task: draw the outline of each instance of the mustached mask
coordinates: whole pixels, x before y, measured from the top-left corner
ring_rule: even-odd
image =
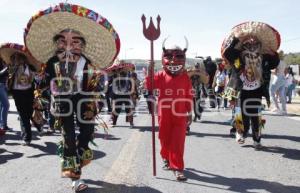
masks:
[[[60,61],[68,63],[77,62],[79,59],[81,55],[86,42],[85,41],[85,40],[80,33],[80,32],[70,29],[65,29],[53,37],[53,40],[57,47],[56,54]]]
[[[55,42],[56,44],[56,56],[58,57],[60,64],[61,72],[66,75],[70,73],[74,73],[75,71],[76,66],[74,64],[78,62],[81,56],[83,50],[86,43],[85,40],[81,34],[81,33],[75,30],[69,29],[65,29],[60,32],[53,37],[54,44]]]
[[[241,54],[242,54],[242,59],[246,66],[247,76],[252,77],[250,76],[254,76],[257,79],[261,78],[261,74],[262,68],[261,63],[262,65],[261,43],[254,37],[249,37],[243,42],[242,46],[243,50]]]
[[[173,76],[175,76],[179,74],[184,70],[186,59],[186,53],[188,45],[188,42],[186,38],[185,39],[186,43],[186,47],[183,49],[177,46],[167,49],[165,48],[165,44],[166,38],[163,43],[163,48],[162,61],[163,67],[166,72],[167,73]]]

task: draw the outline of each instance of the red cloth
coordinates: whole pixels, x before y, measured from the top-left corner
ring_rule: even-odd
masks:
[[[183,170],[184,166],[183,158],[185,138],[187,126],[187,113],[191,112],[192,108],[193,100],[193,93],[191,81],[186,72],[180,74],[176,76],[172,76],[168,74],[164,71],[161,71],[154,75],[154,89],[157,89],[159,91],[158,102],[158,113],[159,133],[159,137],[161,145],[161,155],[163,159],[167,159],[170,163],[170,168],[178,170]],[[148,75],[145,82],[145,87],[150,90],[151,83]]]

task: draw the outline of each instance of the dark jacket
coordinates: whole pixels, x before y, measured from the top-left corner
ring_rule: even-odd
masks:
[[[8,77],[9,73],[8,75],[8,68],[4,63],[0,62],[0,83],[6,84]]]
[[[228,45],[225,49],[223,53],[223,55],[229,62],[232,67],[231,75],[227,86],[237,91],[241,90],[242,88],[242,82],[240,79],[240,75],[243,71],[245,67],[245,63],[244,65],[242,58],[241,60],[241,51],[237,49],[235,49],[235,45],[239,44],[239,39],[234,37],[230,40],[229,39]],[[276,68],[278,65],[280,61],[277,51],[276,53],[275,51],[273,55],[267,54],[263,54],[262,67],[263,72],[262,73],[263,80],[262,85],[264,91],[263,92],[263,96],[265,96],[268,101],[269,97],[269,91],[268,93],[270,79],[271,75],[271,70]],[[236,59],[239,59],[240,63],[240,66],[235,66],[235,63],[234,65]]]
[[[50,84],[51,80],[57,76],[55,70],[55,63],[59,62],[57,56],[52,56],[54,57],[50,58],[46,64],[45,73],[45,80],[42,85],[42,87],[49,86],[50,86]],[[82,86],[82,90],[86,92],[88,91],[88,74],[86,73],[84,73],[83,77]],[[83,70],[84,70],[84,72],[88,70],[88,66],[91,62],[85,56],[86,62],[86,63]]]

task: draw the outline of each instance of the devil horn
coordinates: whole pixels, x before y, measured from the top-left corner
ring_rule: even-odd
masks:
[[[186,52],[188,48],[189,44],[188,40],[187,40],[186,36],[184,36],[185,42],[186,43],[185,47],[183,51]]]
[[[166,40],[170,37],[169,36],[167,37],[163,40],[162,47],[162,48],[165,53],[166,47],[165,49],[165,44]]]

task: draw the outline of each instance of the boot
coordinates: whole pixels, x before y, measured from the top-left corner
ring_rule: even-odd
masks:
[[[118,115],[115,115],[113,112],[112,115],[112,123],[113,121],[112,125],[115,126],[118,118]]]
[[[126,122],[129,122],[130,124],[130,128],[133,128],[134,124],[133,123],[133,115],[130,115],[126,116]]]

